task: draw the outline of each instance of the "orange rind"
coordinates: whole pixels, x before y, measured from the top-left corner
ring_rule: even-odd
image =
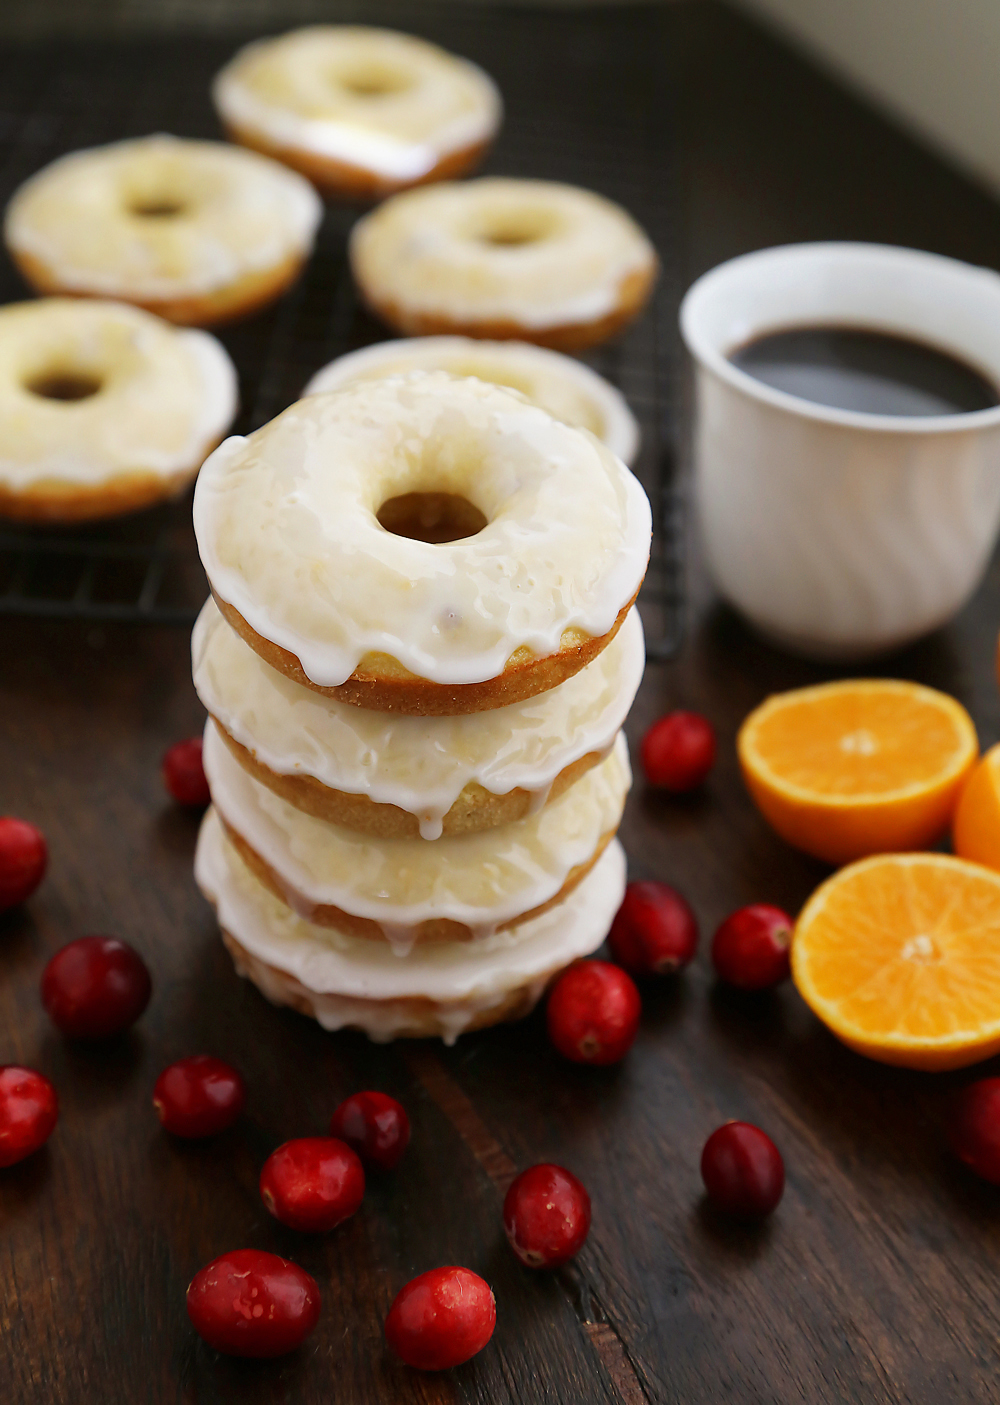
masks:
[[[1000,871],[1000,745],[996,745],[983,756],[966,781],[960,795],[953,821],[953,847],[956,855]]]

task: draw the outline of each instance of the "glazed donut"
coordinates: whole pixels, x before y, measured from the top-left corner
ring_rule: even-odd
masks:
[[[271,669],[227,626],[210,599],[195,626],[192,643],[194,684],[223,741],[253,778],[308,815],[379,838],[429,840],[491,828],[536,813],[607,755],[641,681],[644,660],[643,635],[637,612],[633,608],[616,638],[594,662],[563,684],[531,700],[487,712],[456,717],[415,718],[360,709],[321,696]]]
[[[297,277],[310,252],[323,209],[313,189],[301,176],[259,155],[223,144],[157,135],[70,153],[29,178],[14,194],[6,214],[4,232],[8,249],[26,280],[39,292],[115,298],[139,305],[176,323],[205,326],[242,316],[277,298]]]
[[[148,313],[120,303],[51,298],[0,307],[0,516],[26,521],[64,523],[116,515],[153,504],[181,492],[230,425],[237,409],[236,371],[223,347],[207,333],[173,327]]]
[[[377,379],[418,370],[442,370],[459,378],[468,376],[517,390],[555,418],[573,426],[590,430],[627,464],[632,465],[639,451],[640,429],[621,392],[584,364],[564,355],[529,343],[480,341],[464,337],[426,337],[380,343],[343,355],[317,372],[305,387],[304,396],[331,390],[358,380]]]
[[[474,944],[449,943],[420,947],[403,960],[386,944],[355,939],[305,921],[266,889],[247,869],[227,839],[215,811],[210,808],[201,826],[194,871],[201,892],[215,906],[224,939],[239,973],[248,976],[272,1003],[291,1006],[316,1019],[325,1029],[359,1028],[375,1041],[438,1035],[451,1044],[460,1033],[528,1014],[554,976],[574,960],[591,954],[602,943],[625,892],[625,859],[619,842],[612,841],[591,871],[561,905],[527,923]]]
[[[459,333],[479,338],[520,339],[567,351],[584,349],[612,337],[638,314],[650,296],[658,266],[656,254],[646,234],[622,208],[595,193],[550,181],[482,178],[464,183],[446,183],[397,195],[355,224],[350,241],[350,262],[357,286],[370,308],[387,324],[408,335]]]
[[[334,25],[309,27],[251,44],[240,50],[214,81],[213,96],[220,118],[233,139],[283,161],[311,179],[323,192],[346,199],[372,200],[418,183],[464,174],[475,166],[498,130],[503,113],[496,85],[480,68],[421,39],[384,29]]]
[[[243,862],[264,885],[310,922],[359,938],[388,941],[402,955],[418,943],[480,940],[530,919],[563,900],[592,867],[616,832],[631,781],[626,742],[621,732],[608,757],[537,814],[492,830],[442,838],[431,845],[415,839],[374,839],[305,814],[250,777],[229,752],[210,720],[206,727],[203,758],[214,807]]]
[[[531,697],[566,680],[606,648],[627,614],[647,567],[651,527],[649,502],[634,476],[592,436],[563,425],[513,392],[473,379],[457,380],[436,372],[354,385],[298,402],[248,438],[230,438],[206,461],[195,492],[194,519],[199,548],[214,596],[226,620],[271,665],[295,680],[344,702],[381,711],[442,715],[490,709]]]

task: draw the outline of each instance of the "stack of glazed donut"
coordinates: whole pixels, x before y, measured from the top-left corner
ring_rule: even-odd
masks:
[[[503,105],[494,81],[477,66],[416,37],[359,26],[314,26],[249,45],[236,54],[214,81],[212,98],[233,145],[156,135],[63,155],[23,184],[8,206],[3,230],[10,255],[41,300],[0,310],[0,515],[35,522],[72,522],[135,510],[180,493],[233,421],[237,408],[235,372],[223,347],[212,336],[177,329],[212,326],[254,313],[288,290],[309,260],[325,197],[385,203],[356,223],[350,242],[350,265],[362,299],[391,328],[424,341],[402,343],[388,355],[394,366],[456,367],[523,390],[563,420],[592,429],[628,461],[637,449],[636,425],[618,394],[579,364],[538,350],[580,351],[615,334],[642,310],[656,278],[657,258],[649,239],[625,211],[603,197],[556,182],[491,178],[456,182],[478,164],[499,130]],[[456,337],[491,339],[489,354],[477,356]],[[336,376],[371,375],[373,362],[339,369]]]
[[[461,1032],[525,1014],[557,972],[601,945],[624,892],[625,858],[615,837],[631,779],[622,725],[642,676],[645,646],[634,602],[649,559],[650,505],[631,471],[639,429],[620,393],[568,355],[614,335],[642,310],[658,273],[655,250],[628,213],[599,195],[554,182],[488,178],[457,182],[486,151],[501,124],[501,97],[485,72],[417,38],[354,26],[320,26],[247,46],[218,74],[212,96],[234,146],[155,135],[67,155],[35,175],[13,197],[4,222],[7,247],[27,281],[46,298],[0,310],[0,516],[64,522],[132,510],[179,491],[201,469],[194,500],[195,533],[212,592],[192,637],[195,687],[209,714],[202,754],[213,800],[197,841],[196,880],[213,904],[234,962],[271,1000],[378,1039]],[[404,339],[350,354],[316,373],[301,400],[247,438],[222,439],[236,412],[236,375],[223,347],[201,329],[254,311],[280,295],[303,270],[322,214],[317,188],[326,196],[385,202],[355,223],[347,253],[363,301]]]
[[[209,714],[203,755],[213,801],[199,836],[195,877],[214,907],[234,963],[271,1000],[311,1014],[327,1028],[358,1027],[375,1039],[458,1033],[527,1014],[557,971],[600,946],[624,892],[626,861],[615,836],[631,779],[622,725],[641,678],[645,651],[634,602],[648,559],[651,513],[644,492],[624,464],[590,433],[568,426],[508,389],[438,371],[359,380],[305,398],[247,438],[228,439],[205,463],[195,492],[195,529],[213,594],[194,630],[195,686]]]

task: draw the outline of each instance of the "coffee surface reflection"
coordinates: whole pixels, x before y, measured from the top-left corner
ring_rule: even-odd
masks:
[[[970,365],[927,343],[865,329],[837,326],[812,326],[771,331],[728,353],[732,363],[752,377],[776,389],[814,403],[845,410],[902,417],[924,417],[967,413],[992,408],[1000,404],[999,390]]]

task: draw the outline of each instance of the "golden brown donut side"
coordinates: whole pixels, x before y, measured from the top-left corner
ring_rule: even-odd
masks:
[[[207,445],[203,456],[194,467],[176,472],[167,477],[142,470],[115,473],[102,482],[85,485],[57,479],[41,479],[20,491],[0,483],[0,518],[31,523],[70,524],[113,517],[140,510],[176,497],[196,478],[203,461],[221,440],[217,439]]]
[[[297,280],[306,262],[306,254],[296,252],[272,267],[246,274],[235,282],[203,295],[161,299],[128,298],[121,294],[114,295],[116,300],[129,302],[178,325],[208,327],[246,317],[278,298]],[[52,268],[32,254],[9,247],[10,254],[24,278],[38,293],[65,296],[109,298],[108,293],[83,291],[75,287],[66,287]]]
[[[526,341],[564,352],[580,351],[600,344],[614,337],[638,316],[649,299],[659,271],[659,262],[654,260],[650,267],[629,273],[620,284],[614,308],[603,317],[587,323],[573,323],[547,327],[531,327],[515,321],[494,320],[484,321],[453,319],[406,309],[391,300],[379,298],[372,288],[359,284],[359,289],[370,310],[386,324],[408,336],[461,335],[479,339]]]
[[[348,913],[333,905],[295,905],[287,887],[276,872],[238,832],[219,809],[219,818],[227,835],[245,866],[274,896],[315,925],[334,929],[348,936],[379,941],[388,940],[380,923],[372,919]],[[565,899],[591,870],[615,835],[618,826],[601,836],[593,853],[585,862],[571,869],[562,887],[551,899],[500,924],[498,930],[507,930],[540,916]],[[416,928],[415,943],[465,942],[475,940],[475,933],[467,924],[446,918],[426,920]]]
[[[226,134],[234,142],[278,161],[305,176],[324,196],[365,204],[371,204],[398,192],[416,186],[459,177],[469,173],[479,165],[492,143],[491,137],[448,153],[429,171],[417,179],[398,180],[355,165],[311,152],[303,148],[272,143],[257,132],[231,123],[225,125]]]
[[[565,630],[561,649],[549,656],[537,657],[522,646],[512,654],[500,676],[477,683],[453,685],[439,684],[411,673],[391,657],[381,654],[366,655],[350,678],[340,685],[321,687],[307,677],[296,655],[258,634],[240,613],[213,590],[216,604],[229,625],[270,666],[313,691],[351,705],[377,711],[426,716],[447,716],[490,710],[533,697],[561,684],[591,662],[614,638],[635,601],[634,595],[620,610],[610,630],[602,636],[587,636],[576,630]]]
[[[238,973],[250,979],[272,1003],[283,1004],[310,1018],[319,1019],[317,1011],[323,996],[307,989],[292,975],[259,959],[247,950],[223,927],[220,934]],[[403,1038],[439,1037],[455,1034],[450,1021],[447,1029],[439,1014],[444,1004],[425,997],[400,997],[376,1001],[357,997],[337,996],[342,1005],[357,1007],[359,1019],[358,1028],[364,1029],[363,1014],[369,1010],[374,1016],[390,1009],[402,1019],[393,1037]],[[537,992],[551,981],[563,967],[558,966],[526,985],[516,989],[488,1009],[476,1011],[462,1032],[467,1032],[526,1017],[537,1002]],[[466,1002],[458,1000],[447,1003],[450,1011],[462,1010]]]
[[[369,796],[336,790],[309,775],[277,773],[262,763],[251,750],[242,746],[214,716],[213,721],[223,741],[248,774],[300,811],[341,827],[382,839],[420,838],[419,821],[415,815],[393,804],[373,801]],[[528,791],[518,788],[501,795],[491,792],[477,782],[471,782],[463,790],[443,818],[443,835],[455,835],[482,831],[519,820],[529,813],[533,797]],[[553,781],[546,803],[554,801],[604,757],[592,751],[566,766]]]

